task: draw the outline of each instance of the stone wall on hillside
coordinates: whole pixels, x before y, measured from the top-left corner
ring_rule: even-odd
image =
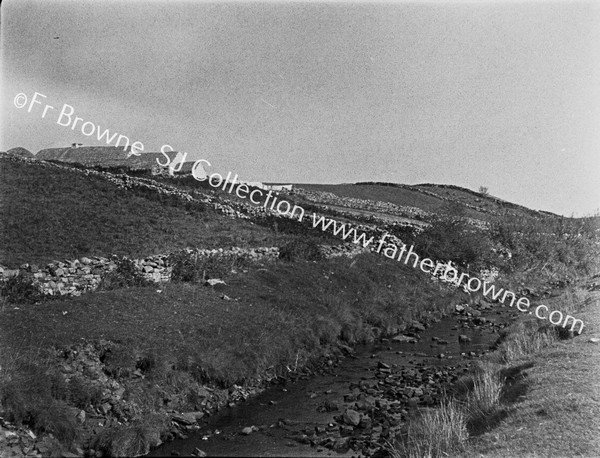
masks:
[[[42,267],[31,264],[23,264],[17,269],[9,269],[0,265],[0,282],[20,274],[32,279],[43,294],[57,296],[77,296],[97,289],[103,277],[117,268],[116,262],[112,259],[104,257],[83,257],[78,259],[52,262]],[[237,256],[244,257],[251,261],[265,261],[277,259],[279,255],[279,249],[274,247],[240,248],[234,247],[230,249],[186,249],[191,253],[196,252],[200,258]],[[161,254],[133,260],[137,269],[146,279],[156,283],[167,282],[171,280],[172,268],[169,264],[169,254]],[[352,245],[340,245],[338,246],[322,246],[321,250],[327,258],[343,256],[354,256],[368,250]]]
[[[45,295],[63,295],[78,296],[82,293],[92,291],[96,289],[105,275],[114,270],[117,266],[113,259],[102,257],[84,257],[77,259],[50,263],[42,267],[31,264],[22,264],[19,269],[10,269],[0,266],[0,281],[20,273],[31,278]],[[146,279],[157,283],[170,281],[172,270],[168,262],[169,255],[161,254],[133,260],[137,269]],[[252,260],[276,259],[279,254],[278,247],[239,248],[234,247],[230,249],[188,249],[189,252],[197,252],[200,257],[214,257],[235,255],[247,257]]]
[[[295,187],[293,193],[301,196],[312,202],[334,205],[363,210],[385,213],[392,215],[409,218],[415,218],[425,220],[433,215],[432,213],[421,209],[417,207],[407,206],[400,206],[389,202],[377,201],[348,197],[342,197],[330,192],[318,191],[312,191],[302,188]]]

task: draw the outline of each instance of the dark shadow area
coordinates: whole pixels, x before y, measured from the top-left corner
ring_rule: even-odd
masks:
[[[478,436],[498,426],[508,415],[508,410],[500,407],[492,412],[485,414],[479,415],[471,419],[467,423],[467,428],[470,437]]]
[[[500,396],[500,402],[503,404],[515,404],[520,398],[526,394],[528,385],[526,381],[527,374],[522,372],[534,366],[534,362],[529,362],[501,370],[499,375],[507,380],[506,381]]]

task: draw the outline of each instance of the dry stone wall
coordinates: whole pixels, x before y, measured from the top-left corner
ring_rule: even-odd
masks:
[[[32,279],[34,284],[46,295],[61,295],[78,296],[83,293],[95,290],[105,275],[113,271],[117,266],[113,259],[102,257],[83,257],[78,259],[65,261],[57,261],[42,267],[31,264],[22,264],[19,269],[10,269],[0,266],[0,281],[21,274]],[[169,255],[161,254],[133,260],[138,270],[146,279],[157,283],[170,281],[172,268],[168,264]],[[190,249],[186,251],[192,252],[196,251],[200,257],[213,257],[234,255],[243,256],[256,261],[261,260],[276,259],[279,255],[278,247],[239,248],[235,247],[230,249]]]
[[[377,201],[347,197],[342,197],[329,192],[315,191],[311,191],[301,188],[294,188],[293,193],[301,196],[313,202],[347,207],[356,209],[380,212],[402,217],[412,218],[416,218],[425,220],[434,214],[416,207],[408,206],[400,206],[389,202]]]
[[[78,259],[63,261],[56,261],[41,267],[33,264],[23,264],[17,269],[10,269],[6,267],[0,266],[0,281],[4,281],[13,276],[20,274],[31,279],[44,295],[61,296],[77,296],[97,289],[103,277],[117,268],[114,259],[103,257],[83,257]],[[279,249],[274,247],[240,248],[234,247],[230,249],[186,249],[191,253],[196,252],[200,258],[237,256],[244,257],[251,261],[265,261],[274,260],[279,257]],[[169,264],[169,255],[161,254],[133,260],[136,268],[147,280],[157,283],[169,282],[171,278],[172,268]],[[344,256],[352,257],[368,250],[352,245],[340,245],[338,246],[322,246],[321,248],[325,256],[329,258]]]

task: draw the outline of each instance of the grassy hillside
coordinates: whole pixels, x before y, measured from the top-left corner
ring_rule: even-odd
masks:
[[[97,255],[105,256],[111,253],[138,257],[167,252],[188,246],[202,247],[253,246],[275,245],[275,235],[267,229],[242,220],[227,218],[209,209],[189,206],[175,200],[159,200],[150,195],[138,195],[101,179],[65,170],[44,168],[36,164],[0,160],[0,212],[2,219],[0,226],[0,264],[13,267],[23,263],[44,264],[56,259],[71,259],[76,257]]]

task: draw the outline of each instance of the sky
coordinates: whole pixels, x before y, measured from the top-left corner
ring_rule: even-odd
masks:
[[[206,159],[211,163],[206,172],[235,173],[244,181],[304,183],[344,183],[362,181],[451,184],[475,189],[485,185],[492,195],[533,208],[568,215],[585,216],[600,208],[600,2],[590,1],[522,1],[302,2],[98,1],[80,0],[54,1],[4,0],[0,10],[1,95],[0,151],[21,146],[33,152],[78,142],[88,145],[107,144],[80,131],[85,121],[87,131],[108,129],[143,143],[145,152],[159,151],[163,144],[188,153],[188,159]],[[60,113],[65,103],[73,108],[72,118],[82,118],[75,127]],[[17,108],[16,95],[26,95],[27,105]],[[35,92],[42,103],[30,105]]]

